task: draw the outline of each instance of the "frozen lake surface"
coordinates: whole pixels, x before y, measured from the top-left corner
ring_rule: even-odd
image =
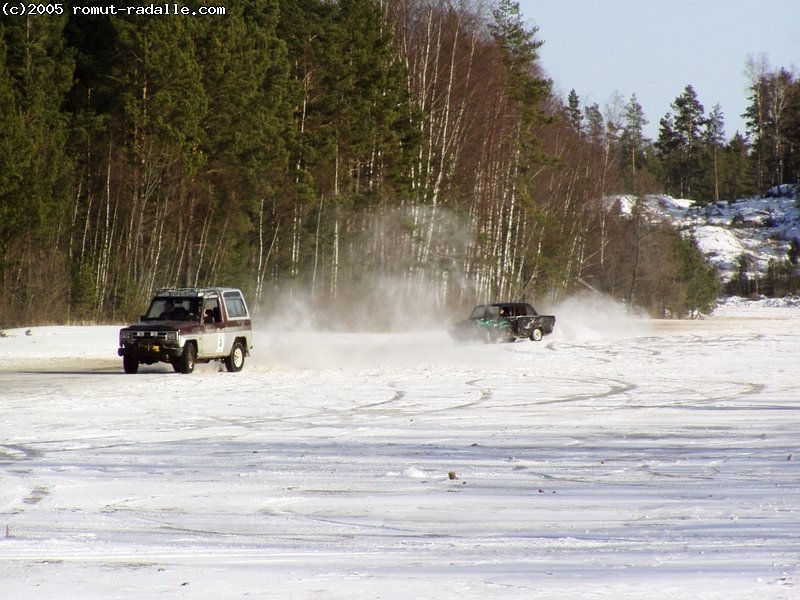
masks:
[[[143,367],[138,375],[124,375],[115,353],[118,327],[49,327],[6,331],[0,342],[0,575],[3,598],[78,600],[165,598],[379,598],[386,599],[613,598],[792,599],[800,595],[800,307],[731,305],[698,322],[634,320],[576,306],[561,309],[555,333],[538,343],[457,346],[441,331],[388,334],[261,332],[242,373],[219,372],[218,365],[200,365],[193,375],[176,375],[168,365]]]

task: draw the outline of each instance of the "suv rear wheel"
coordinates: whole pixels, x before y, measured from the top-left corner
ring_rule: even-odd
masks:
[[[245,350],[241,342],[236,341],[233,345],[230,355],[224,360],[225,365],[228,372],[238,372],[242,370],[245,360]]]

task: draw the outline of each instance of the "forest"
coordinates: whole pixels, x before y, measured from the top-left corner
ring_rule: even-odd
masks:
[[[702,107],[692,83],[677,91],[671,112],[661,117],[658,140],[644,137],[646,118],[635,97],[586,106],[575,91],[559,99],[538,58],[543,41],[511,0],[242,0],[227,2],[187,2],[189,7],[225,5],[224,14],[201,16],[86,15],[0,16],[0,327],[55,323],[122,322],[141,313],[154,289],[167,286],[223,285],[243,288],[256,315],[267,315],[289,301],[322,315],[352,315],[360,327],[386,327],[397,305],[432,314],[448,314],[481,300],[510,299],[547,304],[586,286],[660,316],[681,317],[707,308],[724,289],[690,238],[637,212],[623,216],[606,199],[618,194],[664,193],[701,202],[740,198],[800,179],[800,81],[794,72],[753,59],[748,61],[748,130],[725,139],[723,109]]]

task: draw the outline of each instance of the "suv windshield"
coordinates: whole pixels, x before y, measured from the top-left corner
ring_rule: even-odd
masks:
[[[200,315],[201,299],[194,297],[190,298],[172,297],[156,297],[153,300],[145,316],[145,320],[163,320],[186,321],[199,321]]]

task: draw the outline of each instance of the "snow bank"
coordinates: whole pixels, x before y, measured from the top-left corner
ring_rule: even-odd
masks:
[[[120,326],[47,326],[3,330],[0,334],[0,361],[4,361],[36,358],[47,359],[78,358],[85,359],[102,359],[116,356]]]
[[[730,297],[720,301],[712,313],[714,317],[737,318],[749,318],[774,320],[795,319],[800,319],[800,297],[746,299],[738,297]]]

